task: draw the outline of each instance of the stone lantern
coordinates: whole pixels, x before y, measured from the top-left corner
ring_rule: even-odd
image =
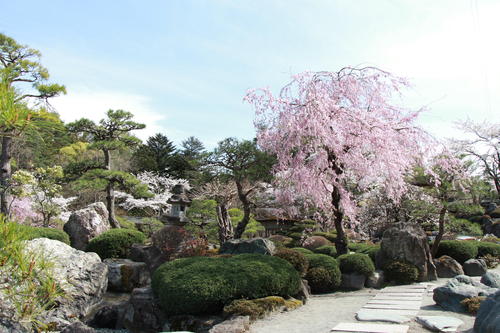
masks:
[[[180,184],[178,184],[173,187],[172,191],[173,195],[171,197],[167,202],[171,205],[170,211],[165,215],[161,216],[161,221],[168,225],[184,226],[188,221],[186,215],[187,209],[191,203],[186,193],[184,186]]]

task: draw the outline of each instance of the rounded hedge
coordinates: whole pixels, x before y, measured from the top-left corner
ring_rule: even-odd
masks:
[[[305,255],[309,254],[313,254],[315,253],[310,250],[305,248],[297,247],[295,247],[290,249],[301,253]]]
[[[335,246],[331,245],[326,245],[317,248],[312,251],[315,253],[328,255],[332,257],[336,257],[337,256],[337,252]]]
[[[409,284],[418,281],[419,272],[417,267],[409,263],[401,261],[392,261],[387,264],[384,268],[384,272],[387,281],[394,281],[399,284]]]
[[[220,257],[216,258],[204,257],[194,257],[178,259],[161,265],[154,273],[152,279],[152,288],[166,314],[170,315],[179,314],[204,314],[220,312],[224,306],[236,299],[246,298],[253,299],[273,295],[286,297],[295,295],[299,291],[301,282],[299,274],[290,263],[283,259],[277,257],[257,254],[243,254],[230,257]]]
[[[341,279],[341,273],[337,261],[333,258],[327,255],[321,254],[307,254],[305,255],[309,262],[309,268],[308,272],[305,277],[309,284],[311,288],[312,292],[317,293],[329,292],[333,291],[340,285]],[[322,268],[328,272],[328,276],[325,277],[324,271],[312,270],[315,268]],[[320,276],[324,278],[319,279]]]
[[[322,236],[310,236],[305,239],[303,243],[303,247],[309,249],[309,250],[313,250],[319,247],[327,245],[331,245],[331,243],[329,240]]]
[[[458,261],[461,265],[462,264],[469,259],[476,258],[478,253],[478,249],[474,242],[468,241],[462,241],[453,240],[449,241],[440,241],[436,257],[440,257],[444,255],[447,255]]]
[[[375,270],[374,264],[368,255],[359,253],[353,254],[345,254],[338,257],[337,259],[339,263],[340,271],[345,274],[356,273],[361,274],[367,277],[371,275]]]
[[[494,257],[500,257],[500,244],[497,244],[489,242],[476,242],[476,244],[478,252],[477,256],[479,257],[483,257],[487,255],[490,255]]]
[[[31,240],[37,238],[46,238],[60,241],[69,245],[70,241],[68,234],[62,230],[58,229],[43,227],[34,227],[21,225],[20,227],[26,231],[25,238],[27,240]]]
[[[274,255],[287,261],[298,271],[301,276],[305,276],[309,267],[309,263],[307,259],[303,253],[290,249],[284,248],[280,248]]]
[[[87,252],[94,252],[98,254],[102,260],[109,258],[126,258],[129,250],[132,245],[137,243],[142,244],[146,238],[144,234],[138,231],[126,229],[111,229],[90,240],[90,241],[86,249]]]

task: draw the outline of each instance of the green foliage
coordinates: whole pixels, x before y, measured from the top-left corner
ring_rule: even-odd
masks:
[[[358,253],[367,254],[371,258],[374,263],[375,261],[376,255],[377,253],[380,249],[380,245],[376,245],[371,243],[349,243],[347,248],[351,251]]]
[[[306,255],[307,254],[314,254],[314,252],[308,249],[303,248],[299,247],[293,247],[295,248],[290,248],[293,250],[301,253]]]
[[[323,254],[328,255],[332,257],[336,257],[337,256],[337,252],[335,246],[331,245],[323,245],[325,246],[321,246],[313,250],[314,253]]]
[[[337,260],[338,260],[341,272],[345,274],[356,273],[361,274],[368,277],[375,271],[375,267],[373,262],[368,255],[359,253],[353,254],[345,254],[338,257]]]
[[[330,292],[335,290],[340,285],[341,277],[341,273],[337,261],[331,257],[323,254],[307,254],[305,255],[309,262],[309,269],[305,278],[309,282],[312,292],[317,293]],[[327,272],[326,276],[323,270]],[[322,269],[315,269],[320,268]]]
[[[249,223],[247,225],[243,234],[244,238],[253,238],[258,236],[261,231],[262,233],[265,229],[260,222],[256,221],[253,217],[250,217]],[[233,224],[236,225],[240,223],[243,218],[244,214],[242,210],[238,208],[232,208],[228,210],[229,215]]]
[[[419,272],[417,267],[409,263],[401,261],[392,261],[387,264],[384,268],[384,274],[386,275],[387,281],[394,281],[399,284],[410,284],[418,280]]]
[[[478,253],[478,249],[474,242],[466,241],[448,240],[450,241],[441,241],[437,252],[436,257],[440,257],[444,255],[447,255],[458,261],[461,264],[468,260],[476,257]]]
[[[287,261],[293,265],[295,269],[299,272],[301,276],[305,276],[309,267],[309,263],[307,259],[304,254],[294,250],[285,248],[280,248],[275,254],[275,256],[279,257]]]
[[[445,226],[445,231],[459,234],[464,235],[475,236],[479,236],[483,235],[481,228],[478,224],[465,219],[450,217],[449,221]]]
[[[494,257],[500,257],[500,244],[497,244],[489,242],[476,242],[475,244],[477,247],[478,252],[477,257],[483,257],[487,255],[490,255]]]
[[[98,254],[102,260],[109,258],[126,258],[131,245],[136,243],[143,244],[146,238],[144,234],[138,231],[123,229],[111,229],[90,240],[86,250],[88,252],[94,252]]]
[[[163,264],[153,273],[152,286],[154,292],[157,296],[162,307],[167,314],[193,314],[216,313],[221,311],[225,305],[236,299],[243,298],[259,298],[272,295],[284,297],[294,295],[300,290],[300,276],[290,263],[278,257],[253,254],[244,254],[225,258],[194,257],[179,259]]]
[[[116,218],[120,224],[121,228],[131,230],[137,230],[136,225],[135,223],[131,221],[126,218],[121,216],[117,216]]]
[[[147,185],[142,183],[134,176],[126,172],[102,169],[96,169],[88,171],[74,183],[74,188],[77,190],[90,188],[103,191],[109,183],[116,185],[118,189],[121,189],[130,192],[135,198],[146,198],[151,197],[154,195],[148,191]]]
[[[479,216],[484,214],[484,209],[479,205],[477,205],[467,204],[456,201],[449,204],[448,207],[449,212],[451,212],[456,218],[461,219],[468,219],[474,216]]]
[[[62,290],[55,280],[53,271],[54,263],[47,259],[44,253],[31,251],[26,251],[24,240],[30,237],[28,229],[20,225],[6,221],[3,216],[0,216],[0,274],[3,286],[8,286],[8,288],[2,288],[1,295],[2,301],[13,305],[14,311],[11,320],[30,325],[29,330],[34,329],[46,330],[46,326],[37,319],[43,312],[56,304],[56,299],[65,295]]]
[[[57,240],[69,245],[70,241],[69,236],[62,230],[57,229],[53,228],[43,227],[35,227],[23,225],[18,226],[23,232],[23,239],[30,240],[37,238],[46,238],[54,240]]]

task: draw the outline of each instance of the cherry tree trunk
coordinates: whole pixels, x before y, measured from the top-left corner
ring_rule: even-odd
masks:
[[[115,204],[114,187],[112,182],[110,181],[106,187],[106,196],[108,215],[108,220],[112,228],[120,228],[120,225],[116,219],[115,214]],[[111,170],[111,158],[109,150],[104,150],[105,160],[105,166],[107,170]]]
[[[244,214],[242,219],[238,224],[235,231],[234,238],[237,239],[241,238],[250,220],[251,206],[250,208],[251,204],[248,198],[248,193],[244,193],[242,184],[240,182],[236,182],[239,200],[241,201],[243,208],[243,210]]]
[[[343,219],[344,215],[340,206],[340,198],[341,200],[340,194],[337,188],[334,188],[332,195],[332,205],[334,209],[334,223],[337,235],[335,243],[336,250],[339,255],[348,253],[348,244],[347,237],[343,225]]]
[[[219,229],[218,232],[219,236],[219,240],[221,245],[228,240],[233,238],[233,228],[227,208],[225,204],[219,204],[216,208],[217,213],[218,225]]]
[[[9,183],[11,175],[11,153],[12,137],[4,136],[2,139],[2,149],[0,159],[0,184],[1,188],[0,197],[0,212],[7,216],[9,215],[9,206],[7,200],[8,191]]]
[[[433,258],[436,256],[438,249],[440,241],[441,241],[444,234],[444,230],[445,218],[447,210],[447,206],[443,206],[440,211],[439,220],[439,230],[432,247],[431,252]]]

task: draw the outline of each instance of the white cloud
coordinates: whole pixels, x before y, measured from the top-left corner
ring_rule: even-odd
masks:
[[[137,130],[134,134],[144,141],[155,133],[168,131],[160,124],[168,118],[167,114],[156,112],[150,105],[150,98],[141,95],[129,94],[113,91],[93,91],[87,88],[76,88],[72,87],[67,95],[59,97],[50,102],[60,115],[62,120],[66,122],[70,122],[82,118],[87,118],[96,122],[105,117],[105,112],[110,109],[121,109],[133,113],[135,121],[146,124],[146,128],[142,130]]]

